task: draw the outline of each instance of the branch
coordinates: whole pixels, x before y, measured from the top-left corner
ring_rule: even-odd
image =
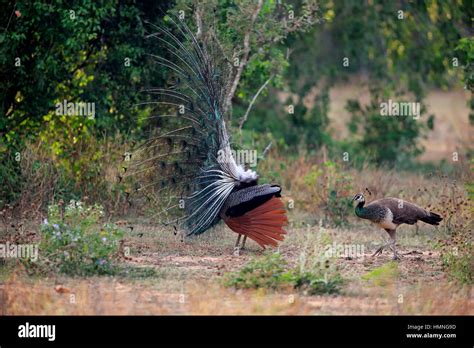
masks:
[[[264,0],[259,0],[257,5],[252,15],[249,28],[244,37],[243,46],[243,56],[241,60],[236,74],[233,81],[230,89],[226,97],[223,107],[223,113],[225,114],[228,110],[231,104],[234,95],[237,89],[238,84],[240,80],[242,72],[244,68],[247,63],[250,51],[250,36],[254,24],[261,9]]]
[[[262,159],[266,156],[270,149],[272,145],[272,141],[269,141],[271,142],[267,145],[262,154]]]
[[[315,23],[320,23],[324,20],[317,16],[319,10],[319,6],[315,3],[308,3],[303,10],[303,15],[295,18],[289,22],[286,17],[282,20],[282,32],[274,36],[264,40],[258,40],[258,45],[274,44],[280,42],[289,36],[288,35],[294,32],[305,32],[311,28]]]
[[[243,124],[247,121],[249,113],[259,95],[272,79],[274,76],[274,74],[273,73],[259,89],[252,99],[244,115],[239,122],[239,131],[242,138],[242,130]]]

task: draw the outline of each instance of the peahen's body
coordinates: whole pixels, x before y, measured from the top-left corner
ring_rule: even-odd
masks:
[[[369,220],[387,231],[390,237],[390,242],[382,246],[375,252],[374,256],[382,253],[383,249],[388,246],[392,249],[394,255],[394,259],[398,259],[398,255],[395,248],[396,238],[395,234],[398,226],[402,224],[408,224],[412,225],[420,221],[433,225],[437,225],[442,221],[442,217],[435,213],[430,212],[412,203],[407,202],[400,199],[390,197],[377,200],[365,205],[365,198],[363,194],[359,193],[354,196],[353,201],[358,201],[355,212],[358,217]]]
[[[164,48],[160,55],[152,57],[169,71],[168,87],[147,89],[155,97],[145,104],[154,108],[148,120],[151,137],[132,152],[132,160],[124,165],[124,175],[120,178],[133,184],[133,193],[139,193],[138,197],[146,197],[150,203],[160,206],[156,216],[176,230],[181,229],[192,235],[202,234],[222,219],[235,232],[239,234],[238,245],[241,235],[251,238],[264,248],[268,245],[276,246],[286,233],[282,228],[287,222],[285,210],[280,198],[281,188],[276,185],[258,185],[258,175],[252,170],[247,170],[234,159],[226,126],[223,107],[229,88],[228,76],[229,66],[217,44],[211,41],[199,42],[184,22],[166,16],[165,21],[169,23],[171,28],[155,27],[156,32],[148,36],[160,40]]]

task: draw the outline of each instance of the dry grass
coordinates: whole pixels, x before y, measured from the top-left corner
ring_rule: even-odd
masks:
[[[331,229],[322,231],[319,227],[301,228],[290,228],[288,239],[280,246],[280,253],[291,263],[298,263],[302,249],[319,234],[326,233],[336,243],[365,245],[364,254],[349,260],[341,256],[335,260],[346,281],[341,296],[308,296],[291,290],[275,292],[263,290],[238,290],[222,287],[220,279],[224,272],[238,269],[251,258],[261,253],[256,245],[249,243],[249,248],[239,256],[231,255],[235,234],[226,229],[214,231],[214,235],[182,242],[179,236],[161,233],[149,226],[136,225],[127,242],[132,249],[128,265],[156,268],[157,275],[149,278],[138,279],[102,277],[84,278],[72,278],[61,276],[43,279],[29,278],[18,268],[3,281],[3,314],[224,314],[350,314],[473,314],[472,288],[457,286],[448,282],[441,268],[438,254],[432,251],[427,242],[437,233],[430,227],[422,228],[417,236],[411,227],[403,230],[399,248],[404,258],[397,266],[396,276],[391,275],[382,283],[365,279],[365,275],[387,264],[392,256],[386,253],[376,259],[369,256],[381,241],[381,231],[367,226],[345,230]],[[71,303],[71,295],[74,295],[75,303]],[[400,304],[400,294],[404,299]]]

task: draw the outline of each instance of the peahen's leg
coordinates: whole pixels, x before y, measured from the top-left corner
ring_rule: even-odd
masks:
[[[396,230],[392,230],[386,229],[386,231],[389,235],[391,239],[376,250],[372,257],[382,254],[383,250],[387,247],[389,247],[392,251],[394,255],[393,258],[395,260],[399,260],[399,257],[397,251],[396,253],[396,248],[395,244],[396,244],[395,234]]]
[[[374,257],[379,255],[382,254],[383,250],[388,246],[389,246],[390,242],[389,244],[385,238],[383,238],[385,242],[382,246],[381,246],[373,253],[371,257]]]
[[[383,250],[388,246],[391,244],[389,243],[385,243],[387,244],[384,244],[376,250],[374,254],[372,254],[372,257],[374,257],[378,255],[382,254]]]
[[[389,246],[393,253],[393,260],[400,260],[400,258],[396,250],[396,238],[395,234],[396,230],[387,230],[390,236],[390,241]]]

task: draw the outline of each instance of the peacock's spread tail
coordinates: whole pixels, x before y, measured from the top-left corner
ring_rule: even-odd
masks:
[[[135,199],[150,204],[156,212],[153,216],[166,225],[183,230],[189,235],[201,234],[224,218],[231,228],[241,232],[261,245],[276,245],[276,240],[282,240],[284,232],[281,228],[286,221],[285,212],[279,199],[272,197],[279,196],[281,189],[268,185],[258,185],[258,176],[255,171],[246,169],[235,161],[225,121],[226,112],[225,107],[230,88],[231,70],[218,42],[213,42],[212,35],[203,35],[207,42],[199,42],[184,21],[167,16],[164,21],[170,25],[163,27],[149,24],[153,31],[146,37],[158,40],[164,45],[160,55],[150,55],[150,59],[168,70],[166,86],[147,89],[149,100],[139,103],[147,107],[150,115],[144,122],[144,127],[149,133],[148,140],[137,145],[125,159],[122,166],[123,172],[120,177],[127,189],[127,196],[131,202]]]

